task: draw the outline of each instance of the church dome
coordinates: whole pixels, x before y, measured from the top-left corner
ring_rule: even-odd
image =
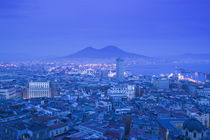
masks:
[[[195,119],[188,119],[190,120],[186,120],[183,125],[183,129],[187,129],[191,132],[195,131],[200,132],[205,131],[205,127],[201,124],[202,123]]]

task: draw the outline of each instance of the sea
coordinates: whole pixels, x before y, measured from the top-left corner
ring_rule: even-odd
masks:
[[[131,73],[139,75],[139,74],[146,75],[150,75],[165,74],[176,73],[174,72],[180,71],[180,69],[193,73],[195,72],[199,73],[210,74],[210,64],[208,63],[187,63],[185,64],[143,64],[139,64],[128,66],[127,65],[126,70],[131,72]]]

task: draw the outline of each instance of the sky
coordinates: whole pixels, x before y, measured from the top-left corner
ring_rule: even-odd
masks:
[[[32,56],[63,56],[68,55],[89,46],[97,48],[102,48],[108,45],[114,45],[126,51],[133,52],[144,55],[151,56],[155,56],[176,55],[186,53],[210,53],[210,0],[0,0],[0,53],[15,54],[26,54]]]

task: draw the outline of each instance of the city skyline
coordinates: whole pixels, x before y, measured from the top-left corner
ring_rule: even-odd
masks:
[[[206,140],[210,138],[210,27],[210,0],[58,0],[0,0],[0,140],[132,140]]]

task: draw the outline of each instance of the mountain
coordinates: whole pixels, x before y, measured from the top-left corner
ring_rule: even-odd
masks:
[[[70,55],[64,57],[62,57],[67,59],[74,58],[97,58],[95,59],[100,58],[119,58],[117,57],[124,58],[149,58],[149,57],[133,53],[131,53],[124,51],[117,47],[113,46],[108,46],[106,47],[105,47],[101,49],[97,49],[92,47],[88,47],[82,50]]]

